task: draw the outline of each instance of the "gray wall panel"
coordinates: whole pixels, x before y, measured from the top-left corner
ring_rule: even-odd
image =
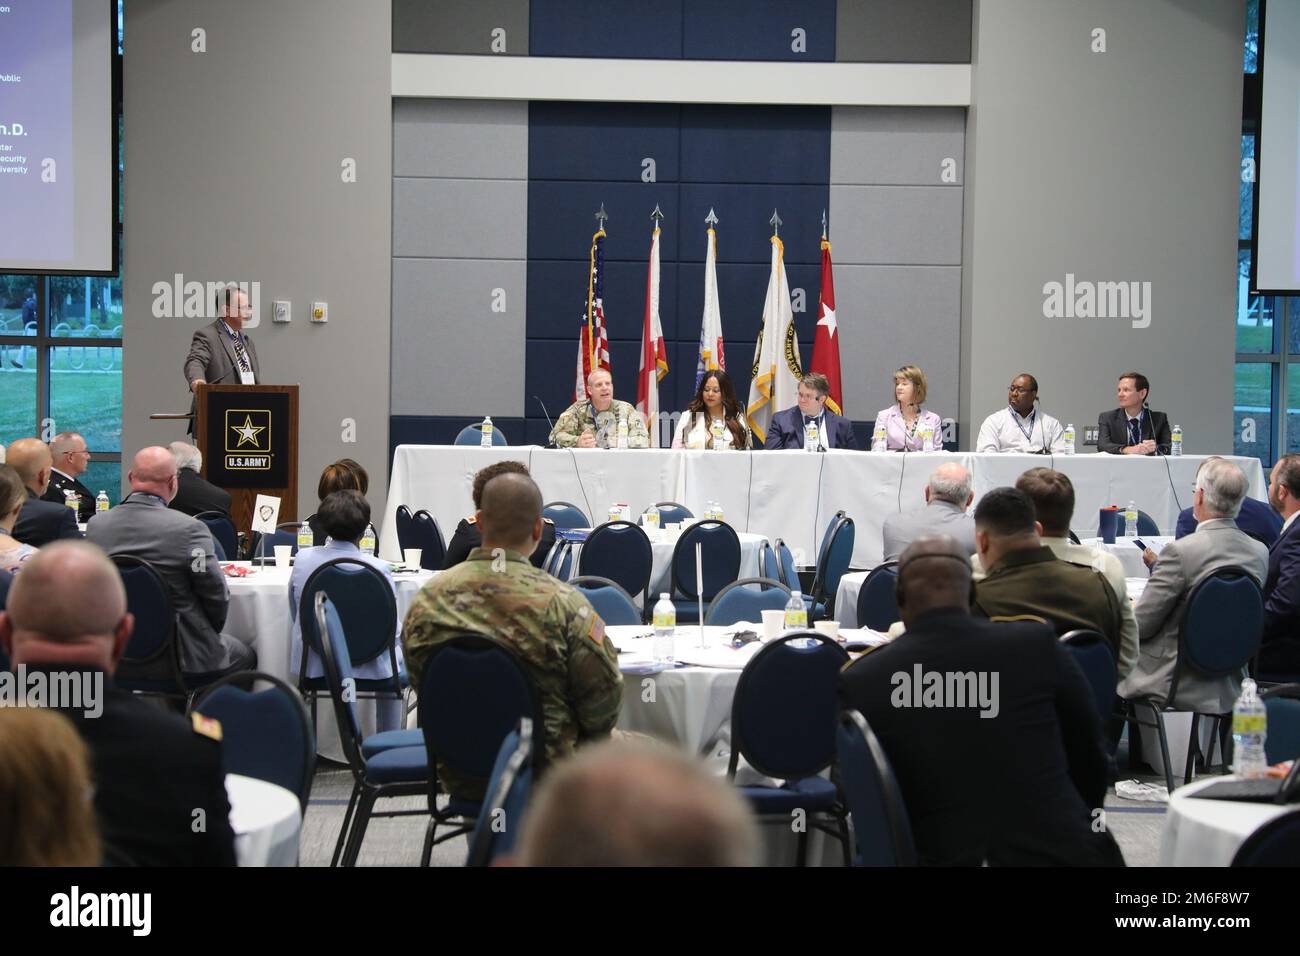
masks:
[[[1153,0],[1142,4],[1103,0],[1084,5],[1057,0],[1000,0],[976,4],[976,78],[969,136],[971,185],[968,189],[965,336],[969,341],[970,374],[963,382],[963,402],[974,425],[1003,402],[1009,376],[1025,368],[1039,375],[1047,411],[1080,427],[1115,405],[1115,377],[1128,366],[1147,373],[1152,382],[1152,404],[1184,427],[1189,454],[1232,450],[1235,261],[1242,78],[1243,3],[1238,0]],[[1081,281],[1150,281],[1153,301],[1149,328],[1134,328],[1130,318],[1078,319],[1044,317],[1044,283],[1064,281],[1068,272]],[[1107,52],[1091,53],[1091,30],[1107,29]]]
[[[393,175],[397,177],[430,177],[480,179],[526,179],[528,174],[528,103],[420,99],[393,99]]]
[[[526,264],[522,261],[476,260],[395,260],[393,266],[392,415],[474,415],[515,416],[524,414],[523,390],[526,301]],[[496,288],[504,291],[505,312],[495,312],[492,307]]]
[[[836,57],[837,61],[960,63],[971,62],[972,43],[972,0],[838,0],[836,29]]]
[[[261,326],[251,331],[267,383],[301,383],[299,507],[304,515],[314,509],[317,479],[323,466],[344,456],[358,459],[371,473],[370,503],[377,513],[384,504],[388,429],[391,121],[390,17],[388,0],[227,0],[217,13],[208,0],[129,0],[125,14],[132,54],[124,59],[125,145],[124,289],[123,452],[127,461],[142,446],[180,439],[184,424],[149,421],[150,412],[186,410],[191,399],[181,369],[192,335],[203,320],[154,318],[152,285],[181,273],[190,281],[244,280],[260,282]],[[271,325],[271,300],[288,298],[293,304],[292,324]],[[312,327],[307,318],[312,300],[328,301],[329,324]],[[191,52],[191,30],[206,29],[206,53]],[[356,182],[344,182],[341,163],[356,160]],[[322,51],[346,51],[346,55],[322,57]]]
[[[526,253],[526,233],[527,183],[517,180],[396,179],[393,183],[393,255],[398,257],[522,259]]]
[[[392,51],[403,53],[432,53],[526,55],[529,50],[529,0],[392,0]],[[492,50],[493,31],[497,27],[505,30],[505,51]]]
[[[942,162],[947,158],[955,159],[956,185],[963,182],[963,150],[966,116],[965,109],[928,109],[835,107],[832,112],[831,175],[832,185],[854,184],[941,185]]]
[[[962,191],[956,187],[832,186],[830,219],[834,258],[837,263],[882,264],[959,265],[961,261]]]
[[[918,364],[926,373],[929,393],[925,406],[945,417],[956,418],[959,392],[957,327],[960,313],[961,270],[959,266],[928,267],[847,265],[835,262],[835,286],[844,393],[850,418],[871,421],[876,412],[892,403],[893,371],[905,364]]]

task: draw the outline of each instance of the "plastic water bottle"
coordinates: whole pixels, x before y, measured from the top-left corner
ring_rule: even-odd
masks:
[[[784,631],[801,630],[806,630],[808,626],[807,615],[807,609],[800,591],[793,590],[785,608],[783,626]]]
[[[872,446],[871,450],[874,452],[884,452],[887,448],[887,430],[882,426],[875,428],[873,433]]]
[[[711,503],[710,510],[710,519],[718,521],[724,521],[724,515],[723,508],[720,502],[715,501]]]
[[[622,449],[628,448],[628,443],[629,429],[628,420],[625,412],[620,414],[617,429],[617,448]]]
[[[105,512],[110,510],[110,506],[109,499],[105,490],[100,490],[96,498],[96,513]]]
[[[927,423],[921,426],[922,442],[922,452],[931,452],[935,451],[934,434],[933,426]]]
[[[816,451],[819,444],[819,432],[817,422],[813,422],[805,424],[805,451]]]
[[[1170,455],[1177,457],[1182,456],[1183,452],[1183,432],[1180,426],[1174,424],[1171,434],[1171,438]]]
[[[303,521],[300,525],[297,536],[297,545],[299,550],[312,547],[314,546],[314,535],[312,529],[307,521]]]
[[[667,593],[662,593],[653,610],[654,641],[653,652],[655,664],[671,665],[675,662],[674,643],[676,620],[676,610]]]
[[[1265,742],[1267,734],[1267,713],[1264,705],[1257,695],[1255,681],[1246,677],[1242,682],[1241,694],[1234,706],[1232,727],[1234,743],[1234,773],[1240,777],[1255,778],[1264,776],[1268,767],[1265,752]]]
[[[79,513],[79,498],[76,492],[69,489],[64,489],[65,501],[65,505],[71,509],[75,515]]]
[[[647,529],[659,530],[660,525],[660,512],[656,505],[652,504],[644,514],[644,524]]]
[[[366,529],[361,538],[359,546],[360,552],[365,555],[374,556],[376,548],[376,533],[373,524],[368,523]]]
[[[1124,537],[1129,538],[1136,538],[1138,533],[1137,530],[1137,509],[1134,502],[1130,501],[1127,507],[1123,513],[1124,523]]]
[[[713,442],[713,450],[725,450],[728,444],[723,440],[726,433],[725,423],[722,420],[714,419],[711,424],[710,429]]]
[[[494,426],[490,416],[486,416],[481,424],[481,430],[480,447],[491,447],[493,444],[493,436]]]
[[[1064,454],[1069,455],[1074,455],[1076,451],[1076,437],[1075,426],[1070,422],[1066,427],[1064,434]]]

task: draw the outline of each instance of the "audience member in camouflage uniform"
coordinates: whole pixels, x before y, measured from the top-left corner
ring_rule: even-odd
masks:
[[[525,555],[531,553],[542,536],[542,496],[529,476],[508,472],[486,482],[477,516],[483,542],[464,562],[432,579],[416,596],[404,622],[402,638],[411,683],[418,691],[430,652],[450,638],[468,631],[495,638],[513,649],[532,678],[543,710],[545,755],[548,764],[571,754],[578,744],[610,736],[622,704],[622,678],[617,663],[617,651],[605,636],[603,623],[582,593],[531,565]],[[438,774],[451,794],[464,799],[481,799],[488,782],[447,773],[441,762]]]
[[[643,418],[633,405],[613,398],[612,376],[606,369],[596,369],[588,376],[588,389],[591,399],[582,399],[572,405],[561,414],[550,435],[550,441],[558,447],[609,448],[617,446],[618,421],[625,416],[628,423],[628,448],[645,448],[649,446],[648,432]]]

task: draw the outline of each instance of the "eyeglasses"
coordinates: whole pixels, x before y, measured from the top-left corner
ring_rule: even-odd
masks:
[[[1008,394],[1017,394],[1030,393],[1036,391],[1036,389],[1029,387],[1013,386],[1008,386]]]

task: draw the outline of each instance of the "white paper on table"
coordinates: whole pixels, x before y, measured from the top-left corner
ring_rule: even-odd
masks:
[[[252,530],[263,534],[272,534],[276,531],[281,498],[267,495],[257,494],[253,514]]]

